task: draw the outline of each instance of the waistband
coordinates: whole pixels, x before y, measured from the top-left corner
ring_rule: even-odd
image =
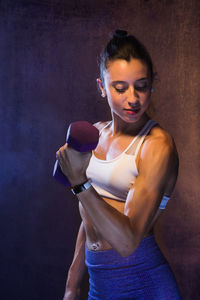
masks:
[[[154,235],[149,235],[143,239],[137,249],[130,255],[126,257],[120,256],[117,251],[113,249],[97,251],[93,251],[88,249],[86,245],[85,250],[85,262],[88,268],[95,268],[100,269],[105,267],[109,268],[118,267],[119,265],[128,266],[132,265],[137,266],[145,265],[150,263],[152,265],[156,264],[161,264],[166,262],[165,258],[161,252],[156,242]]]

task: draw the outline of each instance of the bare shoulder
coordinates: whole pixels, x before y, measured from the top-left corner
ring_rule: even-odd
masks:
[[[158,126],[151,129],[149,136],[146,137],[144,142],[141,148],[141,152],[138,158],[138,170],[140,175],[147,179],[146,182],[150,182],[150,186],[157,186],[161,187],[166,195],[171,195],[175,185],[177,179],[179,166],[179,161],[175,143],[173,138],[169,132]]]
[[[152,156],[159,155],[160,157],[169,156],[170,156],[172,160],[178,164],[178,155],[176,147],[175,142],[171,134],[160,126],[154,126],[151,131],[149,135],[146,137],[144,142],[141,148],[140,158],[144,158],[147,154],[152,153]]]
[[[162,145],[172,151],[177,149],[173,138],[171,134],[160,126],[156,126],[151,129],[150,133],[146,138],[144,144],[144,146],[148,147],[151,145],[155,147],[157,145],[161,146]]]

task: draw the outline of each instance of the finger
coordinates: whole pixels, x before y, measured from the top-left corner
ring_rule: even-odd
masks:
[[[65,143],[64,147],[63,145],[64,150],[67,150],[68,146],[68,143]]]
[[[67,159],[68,155],[68,145],[66,144],[64,145],[60,148],[59,153],[60,158],[65,159]]]
[[[62,166],[64,162],[64,159],[62,151],[58,150],[56,154],[56,159],[57,159],[60,166]]]
[[[59,151],[60,155],[64,154],[64,153],[67,149],[68,148],[68,144],[66,142],[66,144],[61,147],[60,147]]]
[[[56,159],[58,159],[60,155],[59,149],[56,153]]]
[[[66,144],[61,147],[59,149],[56,153],[56,158],[60,157],[63,153],[65,149],[66,151],[68,144]]]

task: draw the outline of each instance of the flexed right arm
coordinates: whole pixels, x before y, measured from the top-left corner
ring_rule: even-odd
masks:
[[[66,284],[66,288],[63,300],[78,300],[80,296],[80,285],[86,270],[87,269],[85,265],[85,239],[86,241],[84,227],[82,222],[80,226],[77,238],[74,256],[72,263],[69,270]]]

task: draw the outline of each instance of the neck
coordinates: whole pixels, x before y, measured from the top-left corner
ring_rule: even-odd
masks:
[[[127,123],[117,116],[112,115],[112,123],[111,128],[113,137],[115,135],[127,134],[128,135],[137,135],[137,134],[143,127],[150,118],[149,117],[147,114],[143,114],[141,118],[137,121],[133,123]]]

